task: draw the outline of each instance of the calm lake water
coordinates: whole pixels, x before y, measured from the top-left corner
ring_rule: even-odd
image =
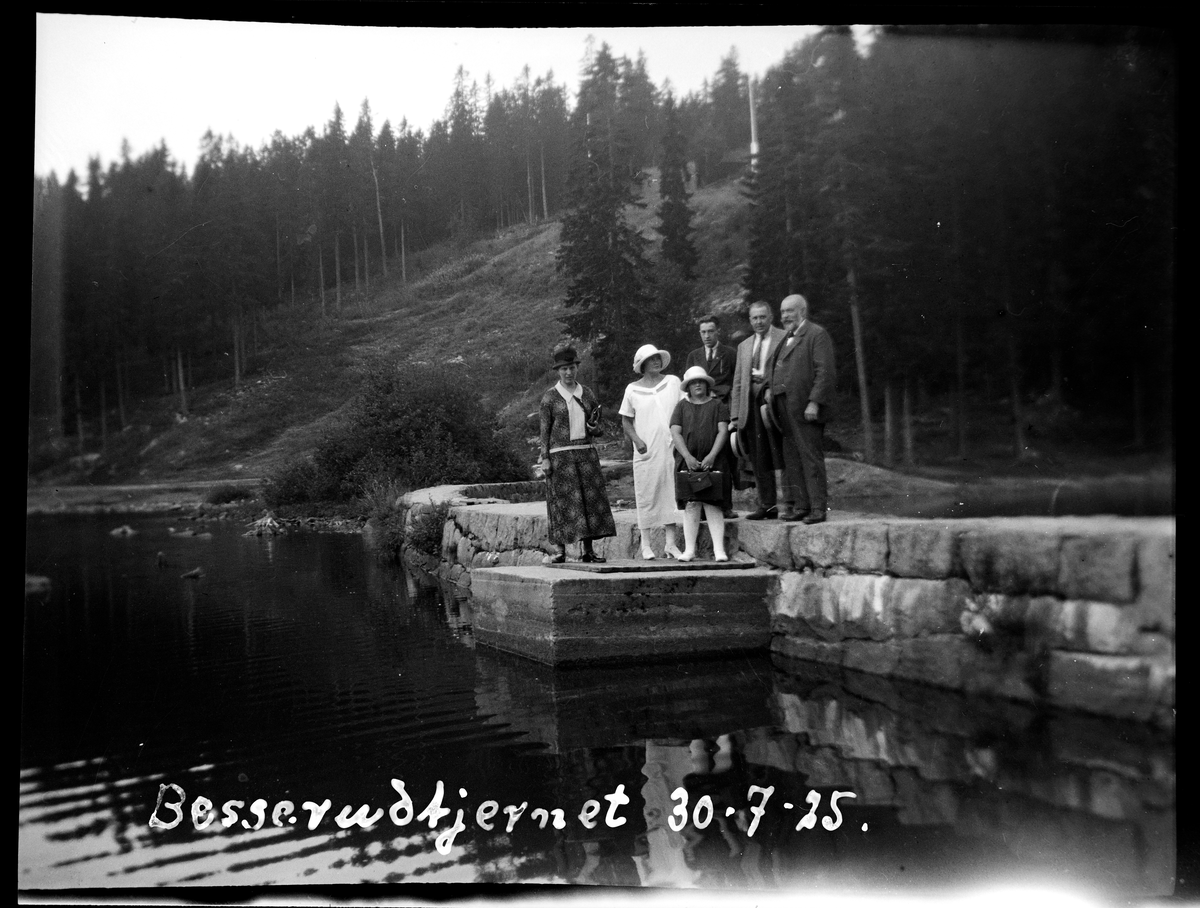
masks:
[[[96,516],[28,519],[26,573],[50,578],[50,593],[26,596],[20,771],[18,888],[306,885],[341,883],[556,883],[750,890],[866,890],[900,894],[1010,885],[1044,885],[1097,896],[1169,895],[1175,870],[1175,765],[1172,739],[1147,729],[1075,715],[1044,715],[1014,704],[969,701],[954,694],[762,657],[556,672],[473,644],[469,605],[412,588],[395,568],[379,564],[358,535],[312,534],[244,538],[242,526],[167,518]],[[109,534],[123,524],[138,531],[128,538]]]

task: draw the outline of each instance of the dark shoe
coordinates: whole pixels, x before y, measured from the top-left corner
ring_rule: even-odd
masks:
[[[803,518],[802,522],[807,525],[810,525],[822,523],[826,521],[826,513],[823,511],[813,511]]]
[[[544,561],[548,564],[561,564],[566,562],[566,556],[562,553],[557,553],[547,557]]]
[[[759,508],[752,512],[746,515],[746,519],[751,520],[756,520],[773,519],[778,517],[778,509],[774,506],[767,508]]]
[[[584,563],[592,563],[601,564],[606,562],[605,558],[598,555],[593,552],[586,552],[581,556],[580,561]]]
[[[780,515],[780,519],[784,521],[793,522],[804,520],[807,518],[810,512],[806,509],[801,511],[788,511]]]
[[[726,520],[735,520],[739,518],[738,514],[734,509],[729,509],[724,511],[723,515]]]

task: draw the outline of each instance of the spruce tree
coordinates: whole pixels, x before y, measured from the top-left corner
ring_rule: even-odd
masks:
[[[613,401],[623,385],[634,349],[646,340],[640,332],[647,301],[646,287],[648,270],[645,248],[647,240],[625,219],[625,207],[641,204],[636,193],[642,176],[628,165],[627,138],[617,129],[617,64],[604,44],[586,69],[572,123],[574,138],[568,185],[568,210],[563,219],[561,243],[556,255],[558,271],[567,279],[565,324],[571,334],[591,344],[598,369],[598,388],[602,400]]]
[[[660,221],[658,231],[662,237],[662,257],[677,265],[684,279],[690,281],[694,279],[698,258],[691,234],[693,213],[689,205],[689,194],[687,190],[687,154],[685,140],[679,125],[673,96],[668,92],[663,103],[664,134],[662,143],[663,155],[660,171],[660,187],[661,201],[658,213]]]

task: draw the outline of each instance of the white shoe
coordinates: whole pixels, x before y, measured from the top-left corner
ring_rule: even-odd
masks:
[[[672,546],[665,550],[665,556],[679,560],[692,560],[694,555],[685,559],[682,552],[675,546]]]
[[[720,555],[714,555],[714,562],[728,562],[729,560],[727,555],[722,554]]]
[[[680,552],[676,551],[672,557],[681,562],[689,562],[693,561],[695,557],[695,553]]]
[[[653,551],[648,549],[644,549],[641,554],[641,558],[648,561],[656,559],[656,555]]]

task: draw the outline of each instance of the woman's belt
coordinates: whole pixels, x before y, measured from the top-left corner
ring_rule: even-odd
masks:
[[[573,450],[585,450],[593,447],[592,443],[589,441],[576,444],[554,447],[549,450],[550,454]]]

